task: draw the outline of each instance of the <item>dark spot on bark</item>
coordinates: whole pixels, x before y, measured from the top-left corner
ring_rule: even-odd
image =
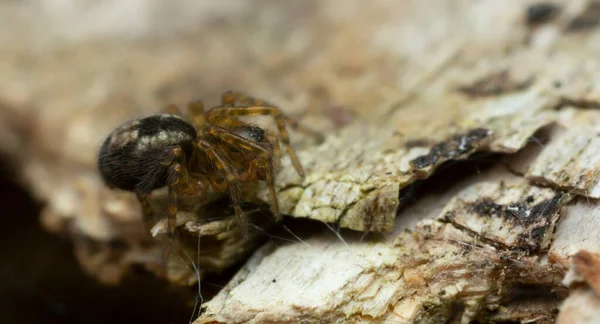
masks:
[[[432,143],[427,139],[412,139],[414,140],[409,140],[404,144],[405,148],[410,149],[417,147],[426,147],[430,145]]]
[[[544,217],[555,214],[559,210],[560,206],[560,202],[563,196],[562,194],[556,194],[553,198],[543,201],[531,207],[531,212],[529,218],[532,221],[539,218]]]
[[[447,222],[453,222],[455,217],[455,213],[452,211],[448,211],[444,216],[444,220]]]
[[[560,8],[556,5],[551,3],[543,2],[539,2],[541,3],[536,3],[529,6],[526,11],[526,23],[531,26],[547,23],[551,21],[556,17],[558,13]]]
[[[529,195],[526,199],[526,202],[529,204],[533,203],[534,199],[533,195]]]
[[[542,226],[534,228],[530,233],[530,237],[535,240],[539,240],[543,237],[546,232],[548,228],[548,226],[547,224]]]
[[[546,218],[557,213],[560,206],[561,194],[557,194],[552,198],[541,202],[533,206],[529,206],[533,200],[531,195],[524,200],[526,201],[517,202],[513,204],[505,205],[496,204],[491,198],[483,198],[471,204],[470,207],[472,211],[481,216],[509,218],[523,225],[531,224],[542,218]]]
[[[530,78],[524,81],[516,81],[510,78],[509,71],[506,70],[486,76],[474,82],[473,84],[460,87],[456,90],[473,98],[495,96],[507,93],[526,90],[533,82],[533,78]]]
[[[562,82],[559,80],[555,80],[553,84],[555,88],[561,88],[562,86]]]
[[[469,254],[473,249],[471,245],[463,245],[462,248],[463,252],[462,253],[463,256]]]
[[[276,279],[272,279],[272,283],[276,283]]]
[[[471,206],[472,211],[479,215],[486,216],[497,216],[503,211],[503,206],[495,203],[494,201],[489,198],[484,198],[472,205]]]
[[[566,98],[562,97],[556,106],[555,110],[559,110],[565,107],[569,106],[581,109],[600,109],[600,102],[590,100]]]
[[[537,250],[540,246],[541,242],[543,239],[549,227],[550,223],[546,223],[542,225],[537,227],[536,227],[529,231],[519,234],[517,238],[518,243],[517,246],[511,249],[516,250],[531,252]]]
[[[465,134],[455,136],[450,139],[434,145],[430,150],[428,154],[420,156],[409,162],[411,166],[416,169],[422,169],[450,159],[454,159],[458,158],[466,153],[472,152],[478,145],[481,142],[490,135],[490,131],[482,128],[478,128],[470,131]]]
[[[522,233],[519,237],[519,242],[517,245],[513,245],[509,247],[509,250],[517,254],[525,255],[525,256],[530,254],[530,252],[535,251],[536,247],[526,241],[526,236]]]
[[[587,8],[578,16],[571,21],[568,25],[566,29],[567,32],[578,32],[585,31],[592,28],[596,27],[600,21],[600,3],[593,1],[589,3]]]

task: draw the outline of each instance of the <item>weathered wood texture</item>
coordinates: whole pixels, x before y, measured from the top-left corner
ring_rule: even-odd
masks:
[[[564,280],[565,285],[570,285],[573,287],[572,292],[561,306],[561,311],[557,319],[557,323],[596,323],[600,317],[600,254],[587,252],[585,249],[572,256],[572,266]]]
[[[467,180],[450,188],[446,197],[455,196],[445,205],[431,207],[431,199],[448,201],[442,197],[426,197],[404,212],[408,218],[399,218],[396,233],[379,240],[364,241],[359,237],[349,235],[343,241],[326,231],[307,240],[277,248],[267,246],[257,252],[244,268],[219,295],[206,304],[206,312],[198,322],[295,322],[300,318],[311,321],[335,321],[434,322],[449,318],[455,318],[467,322],[474,319],[525,320],[534,315],[550,320],[558,304],[555,296],[530,301],[531,311],[515,309],[508,298],[527,285],[539,286],[541,290],[560,289],[564,268],[548,261],[546,253],[557,223],[561,207],[570,201],[568,197],[552,190],[534,187],[519,179],[511,179],[511,174],[501,168],[479,176],[474,184]],[[402,231],[418,218],[422,219],[410,233]],[[457,307],[465,310],[456,312]]]
[[[285,158],[277,182],[282,210],[291,217],[312,219],[317,231],[303,240],[281,246],[264,245],[216,298],[206,303],[198,322],[295,322],[299,319],[345,321],[436,322],[445,318],[552,321],[567,288],[560,283],[573,255],[581,249],[598,252],[598,154],[598,37],[598,5],[590,1],[558,1],[554,9],[526,14],[533,1],[349,1],[345,0],[288,2],[254,0],[238,6],[227,2],[207,9],[197,2],[177,1],[168,7],[156,1],[142,8],[118,6],[108,10],[141,12],[135,26],[118,20],[98,28],[101,19],[76,10],[56,20],[56,7],[40,7],[40,19],[19,15],[27,7],[19,3],[8,4],[1,14],[16,27],[33,22],[36,32],[19,39],[2,32],[0,71],[0,149],[9,157],[17,176],[46,206],[41,218],[47,229],[72,234],[78,259],[88,271],[104,281],[116,283],[134,263],[154,269],[161,249],[141,223],[139,206],[131,194],[107,190],[95,170],[95,155],[105,134],[126,119],[155,112],[168,103],[184,104],[199,97],[213,104],[224,89],[241,89],[280,105],[285,112],[327,135],[325,142],[316,146],[312,139],[295,132],[292,137],[308,176],[299,180]],[[221,201],[207,206],[190,197],[178,215],[179,253],[171,257],[167,277],[173,282],[192,284],[205,272],[220,272],[254,251],[273,222],[261,212],[249,213],[255,225],[251,236],[243,239]],[[466,174],[464,179],[436,193],[436,173],[475,154],[489,154],[497,165],[490,172]],[[510,302],[525,286],[541,290],[541,296],[516,305]],[[263,187],[248,190],[245,197],[259,205],[267,198]],[[151,200],[156,212],[164,208],[164,196],[158,191]],[[321,226],[321,222],[334,223],[345,229],[339,235]],[[164,221],[159,221],[151,231],[158,237],[164,232]],[[428,190],[406,200],[424,180]],[[55,23],[45,26],[46,21],[74,21],[80,28]],[[472,162],[461,162],[455,171],[473,167]],[[364,237],[348,230],[380,233]],[[200,275],[186,261],[198,263]]]
[[[344,242],[328,233],[271,251],[260,250],[234,280],[215,298],[205,305],[206,311],[197,322],[292,322],[298,319],[332,322],[437,322],[453,318],[465,323],[475,319],[481,320],[553,322],[560,300],[566,292],[560,281],[568,267],[568,260],[579,250],[597,250],[598,229],[595,215],[597,191],[598,167],[596,150],[598,110],[585,110],[596,107],[594,74],[598,72],[597,62],[587,54],[572,49],[574,44],[590,44],[592,35],[579,33],[573,36],[556,24],[533,31],[528,43],[507,55],[481,57],[468,64],[461,60],[467,53],[461,52],[429,83],[420,87],[420,93],[391,115],[390,128],[413,116],[413,107],[435,111],[437,107],[470,106],[461,112],[469,117],[461,123],[453,120],[444,125],[446,115],[440,109],[435,116],[435,122],[448,131],[448,125],[471,125],[491,131],[487,141],[477,147],[481,150],[511,153],[517,151],[536,130],[551,123],[549,143],[534,142],[506,162],[529,180],[530,184],[513,185],[501,178],[493,182],[482,182],[459,193],[434,220],[424,220],[418,223],[411,234],[400,234],[391,245],[388,240],[363,242],[349,238]],[[411,169],[419,159],[400,145],[384,151],[397,166],[391,169],[411,175],[419,172],[418,168]],[[515,304],[510,299],[527,286],[538,287],[537,297]],[[468,97],[455,98],[454,73],[473,80],[463,91]],[[535,46],[536,39],[553,29],[566,33],[555,38],[545,49]],[[437,152],[446,145],[438,143],[428,147],[421,157],[445,156]],[[399,127],[394,130],[410,138],[416,129]],[[579,312],[583,314],[594,312],[592,303],[587,301]],[[514,73],[529,81],[513,87]],[[402,209],[399,217],[420,218]],[[574,203],[561,209],[575,195],[582,195]],[[394,179],[402,187],[412,180]],[[491,84],[498,89],[489,93],[483,90]],[[402,159],[409,159],[408,168],[403,169]],[[569,300],[565,307],[579,311]],[[591,276],[599,276],[593,268]],[[360,184],[368,183],[366,176]],[[297,206],[291,213],[298,214]]]

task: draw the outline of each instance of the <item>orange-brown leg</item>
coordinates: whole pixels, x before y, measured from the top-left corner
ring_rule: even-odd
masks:
[[[217,146],[210,142],[204,139],[198,139],[195,144],[201,151],[205,152],[209,159],[212,161],[219,172],[224,178],[226,182],[225,184],[220,184],[212,181],[211,184],[216,190],[227,188],[229,189],[230,195],[234,209],[242,234],[245,235],[249,234],[248,229],[247,221],[241,207],[242,194],[239,182],[238,172],[231,167],[231,162],[228,162],[226,157],[224,157],[224,153],[219,151]]]
[[[275,218],[278,219],[280,218],[278,201],[277,200],[275,189],[274,169],[273,160],[273,151],[260,145],[255,142],[234,134],[223,128],[215,126],[211,126],[204,130],[205,134],[224,142],[234,147],[239,147],[252,152],[258,155],[257,159],[251,162],[250,169],[245,175],[244,179],[242,181],[246,180],[255,174],[260,169],[264,171],[270,196],[272,210]]]
[[[168,185],[168,198],[167,221],[167,233],[168,239],[165,247],[163,251],[163,261],[166,266],[168,259],[173,244],[175,240],[176,234],[175,228],[176,222],[176,217],[178,209],[177,200],[177,170],[181,165],[177,163],[173,165],[172,173],[170,177],[172,182]]]
[[[273,106],[273,105],[265,101],[255,97],[251,96],[239,91],[234,91],[230,90],[223,93],[222,95],[221,102],[223,106],[229,106],[231,107],[240,105],[247,106]]]
[[[207,120],[210,122],[222,117],[243,116],[256,116],[261,115],[273,117],[275,121],[282,141],[287,150],[293,165],[300,176],[304,178],[304,170],[294,150],[291,146],[288,133],[286,127],[286,120],[277,107],[265,106],[233,107],[222,106],[213,108],[207,112]]]
[[[294,119],[287,116],[281,112],[281,110],[274,105],[265,101],[248,95],[238,91],[228,91],[223,94],[221,100],[222,106],[229,107],[271,107],[275,108],[279,111],[281,116],[290,127],[296,130],[304,133],[314,137],[320,142],[323,140],[323,135],[320,133],[302,126]]]
[[[150,223],[152,222],[153,218],[153,213],[148,199],[149,195],[149,193],[140,192],[136,192],[137,198],[142,208],[142,220],[149,229],[151,227]]]
[[[163,113],[172,115],[183,116],[183,115],[177,105],[171,104],[169,104],[160,111]]]
[[[233,117],[226,116],[222,116],[217,118],[212,119],[210,125],[208,125],[204,128],[211,127],[217,127],[225,129],[232,129],[238,127],[247,127],[250,125],[249,124],[240,120],[236,119]]]
[[[177,174],[177,193],[185,195],[192,195],[201,196],[205,191],[206,185],[206,181],[200,178],[196,178],[192,177],[184,166],[187,165],[186,158],[182,151],[181,147],[177,146],[172,151],[175,158],[174,161],[180,165],[171,167],[176,169],[175,171]]]
[[[268,134],[267,136],[269,140],[269,141],[272,145],[272,156],[273,168],[276,169],[278,168],[280,163],[281,155],[280,143],[277,137]]]
[[[177,198],[180,194],[193,195],[202,195],[204,191],[204,188],[200,182],[195,182],[185,168],[186,163],[184,154],[180,146],[175,146],[171,152],[173,158],[169,167],[169,175],[167,180],[168,198],[167,221],[167,231],[168,239],[167,244],[163,252],[163,261],[166,263],[176,236],[176,217],[178,209]]]
[[[195,102],[191,102],[188,106],[188,115],[194,126],[198,129],[199,129],[205,124],[206,120],[205,111],[204,106],[202,101],[193,101]]]
[[[271,210],[276,221],[278,221],[282,218],[279,209],[279,204],[275,188],[275,184],[274,169],[272,158],[269,154],[263,154],[251,162],[250,166],[248,171],[240,175],[240,179],[243,181],[254,178],[258,172],[264,172],[266,184],[269,191],[269,198],[270,202]]]

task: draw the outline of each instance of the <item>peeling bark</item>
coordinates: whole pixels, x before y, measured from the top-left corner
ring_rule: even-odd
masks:
[[[597,322],[600,315],[600,254],[587,252],[586,250],[582,250],[572,257],[572,266],[564,281],[565,285],[570,285],[573,289],[572,293],[561,306],[561,312],[557,319],[557,323],[593,323]]]
[[[268,246],[255,254],[238,276],[222,292],[205,305],[206,311],[196,323],[295,322],[299,319],[312,320],[360,322],[366,320],[380,322],[410,323],[415,322],[432,323],[453,318],[466,322],[491,316],[519,318],[518,312],[503,300],[521,286],[532,285],[560,290],[563,269],[549,263],[543,250],[553,233],[561,205],[569,200],[558,198],[553,190],[533,187],[518,182],[499,189],[499,183],[477,183],[460,192],[441,212],[437,218],[422,220],[413,231],[400,233],[391,245],[381,241],[362,242],[350,236],[343,242],[326,232],[309,239],[303,244],[299,242],[274,249]],[[511,216],[512,205],[519,205],[521,197],[530,197],[531,218]],[[504,206],[487,209],[476,204],[487,200],[486,206]],[[255,291],[261,291],[260,298],[255,298]],[[508,230],[497,230],[503,224]]]
[[[140,264],[155,272],[166,223],[159,218],[149,234],[140,220],[140,209],[132,194],[107,190],[94,168],[97,149],[103,137],[123,120],[158,111],[166,103],[184,104],[194,99],[205,99],[209,107],[225,89],[240,89],[278,104],[288,114],[324,133],[327,139],[321,144],[297,132],[291,136],[308,176],[299,179],[285,158],[276,178],[281,209],[289,217],[308,219],[314,226],[305,240],[276,247],[272,242],[260,247],[277,226],[263,209],[268,196],[263,186],[245,188],[246,210],[254,226],[248,238],[241,235],[227,203],[218,196],[206,203],[195,197],[184,198],[177,219],[178,240],[165,277],[174,283],[192,285],[207,272],[222,272],[254,252],[250,260],[222,292],[207,304],[198,322],[222,322],[373,321],[437,323],[442,320],[553,321],[560,307],[559,323],[595,313],[594,274],[578,269],[589,287],[569,287],[573,294],[559,307],[568,290],[560,281],[576,262],[589,264],[579,250],[598,254],[599,142],[598,42],[597,5],[594,1],[559,1],[546,8],[534,2],[468,1],[369,2],[340,0],[294,3],[251,1],[249,6],[215,8],[212,19],[199,19],[196,14],[183,3],[176,5],[177,19],[167,14],[143,21],[133,40],[114,36],[73,38],[72,26],[35,29],[40,33],[16,42],[0,42],[10,48],[1,54],[0,150],[8,156],[15,173],[38,199],[47,203],[40,219],[47,229],[72,236],[76,255],[86,271],[107,283],[117,284],[132,266]],[[490,173],[471,175],[436,194],[436,176],[451,164],[470,169],[474,157],[494,158],[495,168]],[[160,217],[165,207],[163,192],[153,194],[152,207]],[[19,4],[12,4],[0,14],[11,20],[21,19]],[[427,182],[427,191],[412,198],[412,190]],[[341,234],[321,226],[322,222],[339,226]],[[66,41],[43,44],[39,37]],[[164,12],[159,5],[146,12]],[[0,32],[0,40],[15,38]]]

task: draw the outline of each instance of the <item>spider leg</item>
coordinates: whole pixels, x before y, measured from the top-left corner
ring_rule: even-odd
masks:
[[[149,198],[149,193],[146,193],[139,191],[135,193],[140,204],[142,207],[142,220],[146,225],[149,229],[151,227],[150,223],[152,220],[153,216],[153,212],[149,203],[148,196]]]
[[[203,131],[209,136],[214,137],[232,146],[241,148],[252,152],[258,154],[257,158],[251,162],[250,168],[249,172],[246,172],[243,181],[250,177],[252,174],[256,173],[256,168],[264,169],[271,202],[271,206],[275,219],[280,219],[279,207],[275,190],[274,175],[274,168],[272,154],[272,150],[262,146],[253,141],[247,139],[230,132],[226,129],[216,126],[209,126]]]
[[[240,175],[240,179],[243,181],[253,177],[253,175],[260,171],[264,171],[266,178],[266,183],[269,193],[269,197],[271,209],[272,212],[276,221],[281,220],[281,215],[279,209],[279,205],[278,198],[276,193],[275,186],[274,167],[272,159],[270,155],[261,154],[261,155],[251,162],[250,166],[248,171]]]
[[[171,104],[170,104],[166,106],[160,111],[163,113],[171,115],[183,116],[183,115],[177,105]]]
[[[202,194],[204,191],[204,187],[199,183],[192,181],[192,178],[185,167],[186,161],[181,146],[175,146],[170,153],[173,157],[170,166],[167,180],[168,198],[167,221],[167,230],[168,240],[164,250],[163,251],[163,259],[166,265],[166,263],[176,236],[176,218],[178,207],[177,196],[183,194]]]
[[[289,136],[286,126],[286,118],[277,107],[271,106],[259,106],[237,107],[232,107],[220,106],[207,111],[207,120],[210,122],[221,117],[234,116],[254,116],[261,115],[272,116],[275,121],[282,141],[287,150],[293,165],[297,172],[303,178],[305,174],[303,168],[295,152],[290,143]]]
[[[253,97],[242,92],[229,90],[222,94],[221,102],[223,106],[228,106],[232,107],[237,105],[252,106],[273,106],[267,103],[263,100]]]
[[[272,104],[260,99],[251,96],[241,92],[237,91],[226,91],[222,96],[221,100],[222,106],[229,107],[241,106],[246,107],[272,107],[278,110],[281,116],[290,127],[296,130],[317,138],[318,142],[322,142],[324,139],[322,134],[313,130],[306,128],[302,126],[294,119],[282,114],[280,110]]]
[[[209,136],[217,139],[222,142],[226,143],[234,147],[238,147],[252,152],[258,153],[265,152],[269,152],[269,150],[257,143],[251,140],[247,139],[229,131],[228,129],[222,127],[216,126],[209,126],[204,129],[204,133]]]
[[[165,247],[163,251],[163,260],[164,264],[167,264],[168,257],[171,251],[172,246],[176,236],[175,226],[176,224],[176,217],[178,209],[177,202],[177,180],[178,176],[177,173],[181,166],[178,162],[171,166],[171,171],[169,175],[168,196],[167,223],[167,230],[168,240]]]
[[[231,168],[231,163],[227,161],[222,152],[219,152],[218,147],[214,144],[204,139],[198,139],[195,144],[199,149],[205,153],[214,164],[221,174],[225,177],[226,185],[229,189],[230,195],[238,223],[239,226],[243,235],[249,234],[247,221],[241,207],[242,194],[239,181],[239,177],[236,171]],[[215,181],[210,184],[217,190],[220,188],[222,191],[225,187],[220,185]]]
[[[198,129],[199,129],[205,124],[206,120],[205,111],[204,106],[202,101],[194,101],[188,104],[188,115],[194,126]]]
[[[281,153],[280,142],[277,137],[271,134],[267,134],[267,136],[272,145],[273,159],[272,158],[273,166],[275,169],[279,167],[279,165],[281,158]]]

